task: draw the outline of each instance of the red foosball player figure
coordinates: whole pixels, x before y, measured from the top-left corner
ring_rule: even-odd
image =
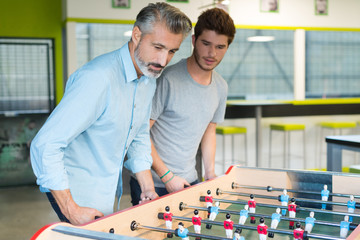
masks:
[[[172,218],[173,214],[169,212],[171,211],[170,210],[169,206],[166,206],[165,209],[166,212],[164,214],[164,218],[167,230],[168,229],[172,229]],[[173,234],[171,233],[167,233],[168,238],[172,238]]]
[[[227,239],[228,238],[232,238],[233,236],[233,220],[232,222],[230,213],[227,213],[226,216],[226,220],[224,222],[224,226],[226,234]]]
[[[198,215],[199,213],[197,209],[195,209],[194,212],[194,216],[192,217],[192,221],[194,228],[195,233],[200,234],[201,232],[201,222],[202,218]],[[200,240],[201,239],[200,237],[196,237],[196,240]]]
[[[266,240],[267,238],[267,228],[268,228],[266,224],[265,226],[265,222],[264,218],[260,218],[259,222],[261,223],[257,226],[257,231],[259,235],[259,240]]]
[[[293,198],[292,197],[291,202],[288,206],[289,216],[289,218],[295,218],[296,216],[296,207],[297,207],[295,203],[295,199]],[[289,229],[294,229],[294,221],[289,221]]]
[[[304,238],[304,231],[301,227],[301,226],[300,222],[297,222],[296,224],[296,228],[293,233],[294,239],[295,240],[303,240]]]
[[[211,192],[209,189],[207,192],[207,196],[205,196],[205,201],[207,209],[208,208],[212,206],[213,202],[213,197],[211,196]]]
[[[211,192],[209,189],[207,192],[207,196],[205,196],[205,201],[207,209],[208,208],[212,206],[213,204],[213,197],[211,196]],[[208,213],[208,219],[210,214],[211,213]]]
[[[254,196],[252,193],[250,196],[250,200],[248,202],[249,208],[249,212],[251,213],[255,213],[256,211],[256,201],[254,200]],[[256,221],[254,216],[251,216],[250,219],[250,223],[255,224]]]

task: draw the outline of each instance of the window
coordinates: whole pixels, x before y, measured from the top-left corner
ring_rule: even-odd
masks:
[[[293,97],[293,45],[294,31],[274,30],[262,30],[238,29],[234,40],[220,65],[216,69],[224,78],[228,82],[229,88],[229,98],[258,99],[288,99]],[[248,37],[263,36],[270,37],[271,41],[261,38],[257,41],[249,41]]]
[[[272,99],[293,99],[294,77],[294,30],[238,29],[233,42],[221,63],[216,69],[229,84],[229,99],[257,99],[261,100]],[[356,97],[360,96],[360,59],[360,32],[342,31],[306,31],[306,98],[331,97]],[[133,24],[91,24],[77,23],[77,45],[78,67],[99,55],[119,48],[129,40]],[[175,55],[169,65],[173,64],[183,58],[190,56],[192,52],[191,36],[188,36],[183,42],[179,50]],[[254,36],[263,38],[259,42],[249,38]],[[263,39],[270,36],[270,40]]]
[[[326,98],[343,97],[360,97],[360,91],[360,32],[310,31],[308,31],[306,35],[306,98],[318,98],[322,97]]]
[[[54,107],[54,77],[53,54],[53,41],[50,39],[24,39],[0,38],[0,114],[9,115],[40,113],[49,113]]]
[[[78,68],[97,56],[109,52],[113,51],[121,47],[130,40],[133,26],[132,24],[106,24],[84,23],[78,23],[76,26],[77,52],[78,62]],[[189,36],[182,44],[179,51],[175,55],[169,64],[175,63],[181,59],[186,57],[191,54],[191,49],[192,45],[191,40],[191,36]]]

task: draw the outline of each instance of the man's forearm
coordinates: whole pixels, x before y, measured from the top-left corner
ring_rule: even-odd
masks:
[[[167,173],[169,170],[158,154],[153,142],[151,141],[151,154],[153,161],[152,168],[156,173],[159,177],[165,176],[161,179],[164,183],[165,182],[171,178],[172,178],[173,174],[174,173]],[[150,120],[150,127],[152,127],[155,122],[155,120]],[[163,175],[167,174],[166,175],[166,176]]]
[[[216,124],[212,123],[210,123],[207,128],[202,139],[201,144],[202,158],[204,166],[205,174],[205,180],[215,177],[215,162],[216,142]]]
[[[142,191],[142,192],[151,191],[155,191],[154,184],[152,178],[152,176],[150,170],[146,170],[136,173],[136,177],[139,183],[140,187]]]
[[[79,207],[75,202],[73,199],[69,189],[64,189],[66,190],[51,190],[51,192],[57,203],[62,213],[66,218],[70,219],[70,215],[72,211],[73,213]]]

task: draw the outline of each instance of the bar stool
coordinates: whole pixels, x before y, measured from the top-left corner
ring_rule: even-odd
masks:
[[[320,144],[319,159],[318,166],[320,170],[321,168],[322,147],[324,140],[324,131],[325,129],[330,130],[332,131],[331,135],[336,135],[338,131],[339,136],[340,135],[342,135],[342,131],[343,129],[347,129],[356,128],[357,124],[355,121],[322,121],[324,122],[320,122]]]
[[[355,173],[360,174],[360,165],[350,165],[349,170],[350,173]]]
[[[283,123],[279,124],[270,124],[270,130],[269,151],[269,165],[271,168],[271,163],[272,135],[272,131],[280,131],[284,133],[284,145],[283,164],[284,168],[287,168],[289,164],[290,158],[290,133],[294,131],[302,131],[303,133],[303,158],[304,156],[303,165],[304,170],[306,167],[306,157],[305,144],[306,146],[305,139],[305,125],[303,124]]]
[[[225,171],[225,162],[226,164],[225,155],[225,136],[227,135],[231,135],[231,139],[232,151],[231,149],[232,155],[231,161],[233,165],[234,163],[234,147],[234,136],[240,134],[244,136],[244,155],[245,159],[244,161],[240,161],[237,163],[245,163],[247,166],[247,129],[246,127],[232,126],[217,126],[216,129],[216,134],[224,136],[222,138],[222,155],[223,171]]]

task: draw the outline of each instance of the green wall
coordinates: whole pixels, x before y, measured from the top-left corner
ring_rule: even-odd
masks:
[[[50,38],[54,39],[55,49],[55,68],[56,102],[58,103],[63,95],[63,69],[62,36],[62,15],[61,0],[0,0],[0,37],[22,37],[45,38]]]

